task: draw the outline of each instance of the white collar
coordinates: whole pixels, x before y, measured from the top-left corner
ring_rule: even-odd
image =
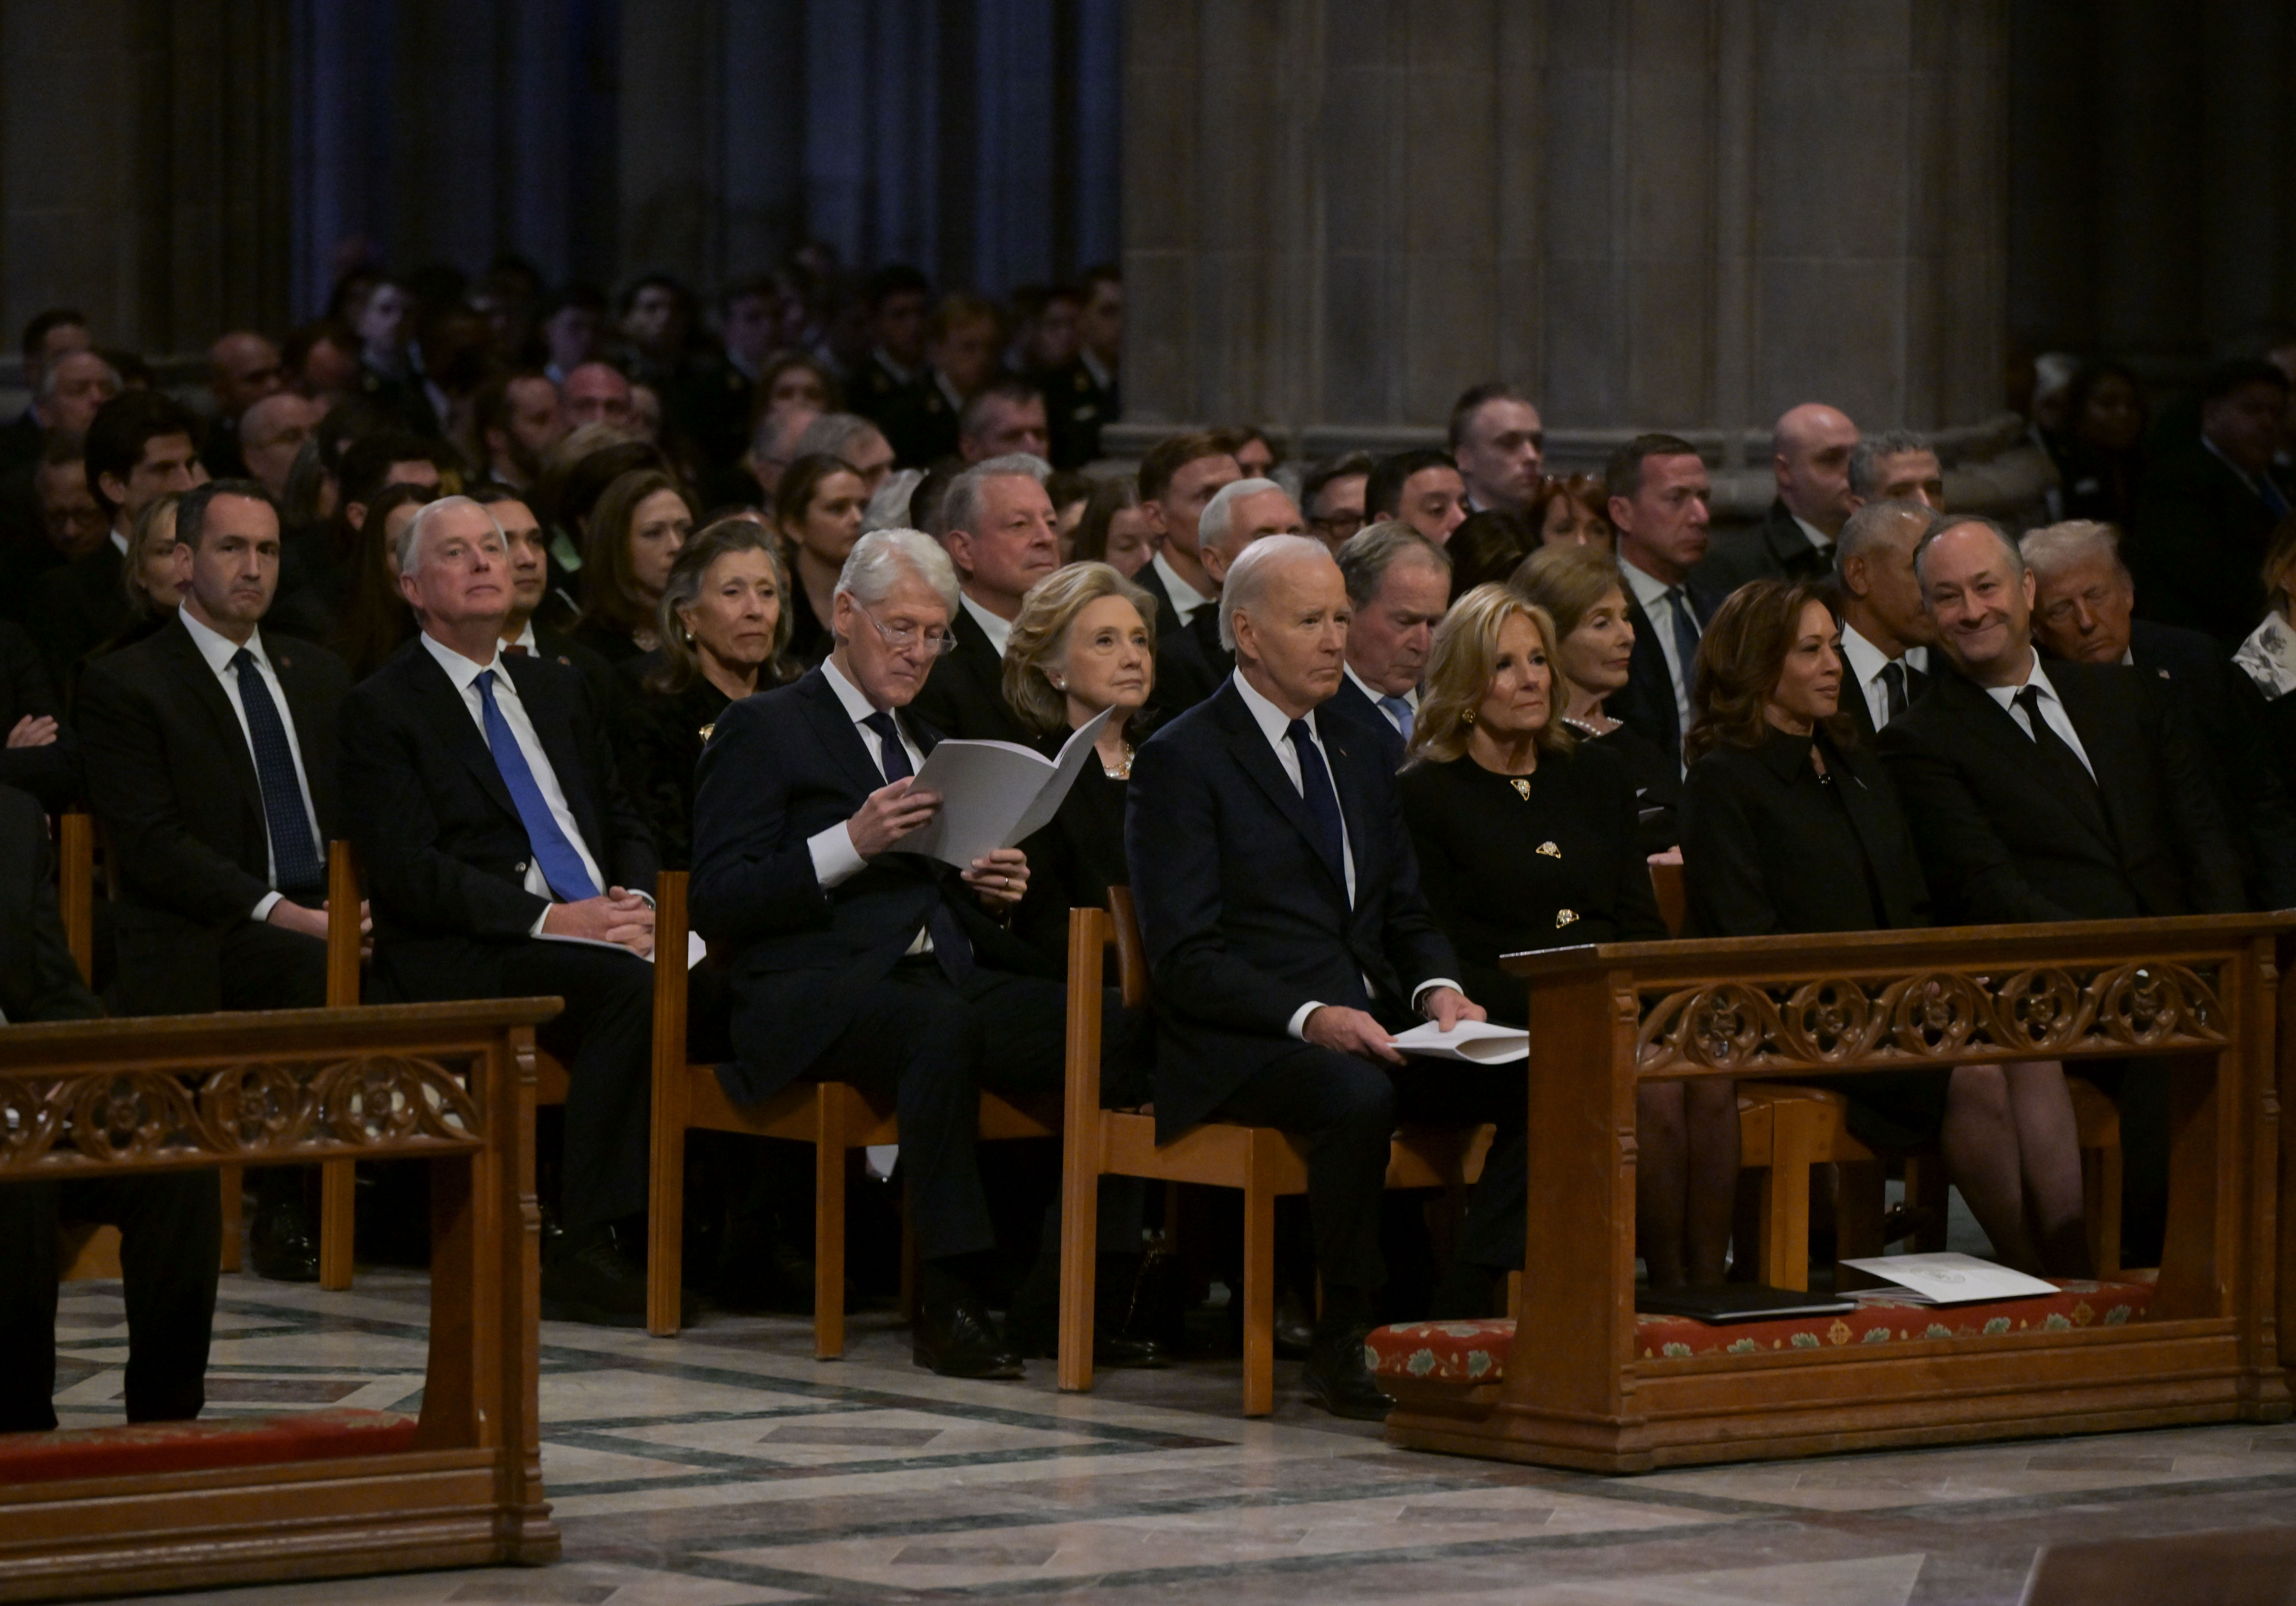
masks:
[[[1374,705],[1382,705],[1387,695],[1380,692],[1355,670],[1350,662],[1345,665],[1345,674]],[[1402,695],[1402,699],[1416,714],[1419,696],[1418,689],[1414,686]]]
[[[932,371],[932,378],[937,389],[952,411],[961,414],[964,405],[964,398],[961,397],[944,373],[936,367]]]
[[[1152,560],[1152,565],[1165,584],[1175,609],[1184,616],[1192,614],[1195,610],[1211,602],[1214,598],[1199,591],[1180,576],[1169,562],[1160,546]]]
[[[1841,653],[1860,686],[1870,684],[1892,660],[1853,627],[1846,622],[1841,627]]]
[[[2038,651],[2029,646],[2031,665],[2030,674],[2021,684],[1988,686],[1985,688],[1988,695],[2005,710],[2009,709],[2026,684],[2038,687],[2041,701],[2062,703],[2047,676]]]
[[[476,663],[457,651],[447,646],[425,631],[419,637],[425,649],[447,675],[458,692],[466,693],[480,675],[491,670],[496,672],[497,685],[506,682],[509,677],[503,667],[499,640],[494,643],[494,656],[485,664]]]
[[[114,526],[108,532],[108,540],[123,558],[129,551],[130,543],[128,536]]]
[[[832,659],[824,659],[820,666],[826,680],[850,719],[857,725],[862,724],[878,713],[892,711],[878,709],[865,693],[839,669]]]
[[[1635,594],[1636,599],[1646,613],[1677,587],[1647,573],[1632,561],[1621,555],[1619,560],[1619,568]]]
[[[1239,668],[1231,676],[1250,712],[1271,745],[1284,742],[1288,737],[1291,717],[1251,685]],[[1316,726],[1316,711],[1312,709],[1304,717],[1316,741],[1320,742],[1320,733]]]
[[[1833,538],[1825,535],[1816,527],[1790,511],[1790,515],[1815,549],[1827,552],[1834,545]]]
[[[1087,345],[1080,348],[1080,357],[1087,372],[1097,387],[1104,390],[1112,387],[1116,375],[1094,353]]]
[[[980,626],[1000,659],[1005,654],[1013,627],[1013,621],[1004,619],[964,593],[960,592],[960,602],[963,609]]]
[[[2232,462],[2204,433],[2202,438],[2202,445],[2213,455],[2253,493],[2261,496],[2256,477]]]
[[[539,651],[532,619],[529,615],[516,636],[511,639],[506,644],[522,647],[530,654],[539,656]]]
[[[201,656],[214,672],[219,676],[226,672],[241,646],[195,618],[188,609],[178,607],[177,614]],[[259,663],[268,666],[268,659],[263,646],[258,626],[250,635],[244,645]]]

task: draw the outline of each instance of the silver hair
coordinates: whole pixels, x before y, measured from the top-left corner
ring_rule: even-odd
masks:
[[[1936,456],[1935,447],[1930,438],[1917,431],[1898,430],[1864,438],[1853,447],[1848,462],[1848,481],[1852,493],[1863,498],[1872,498],[1880,488],[1879,466],[1882,459],[1920,451]]]
[[[1239,554],[1226,574],[1218,602],[1218,633],[1221,645],[1231,652],[1234,651],[1234,617],[1238,611],[1247,610],[1262,598],[1273,572],[1292,559],[1318,559],[1331,562],[1330,550],[1319,540],[1304,536],[1273,535],[1250,544]]]
[[[63,353],[46,364],[42,374],[37,395],[38,400],[44,404],[53,399],[60,382],[59,371],[66,360],[72,356],[80,355],[99,356],[94,352],[83,348]],[[102,371],[110,379],[116,394],[120,385],[119,375],[112,365],[98,356]]]
[[[1198,539],[1200,547],[1207,545],[1226,551],[1234,523],[1235,505],[1242,499],[1269,491],[1284,492],[1284,488],[1270,478],[1250,478],[1231,482],[1211,496],[1198,521]]]
[[[1903,498],[1868,502],[1850,515],[1836,539],[1833,551],[1834,565],[1838,576],[1850,558],[1860,555],[1906,526],[1913,529],[1917,537],[1925,531],[1936,515],[1928,504]]]
[[[396,547],[401,576],[414,573],[421,565],[422,540],[431,524],[450,509],[467,508],[479,512],[501,544],[507,549],[507,538],[489,509],[467,496],[455,495],[423,504],[400,533]]]
[[[1398,561],[1414,561],[1447,575],[1454,566],[1447,553],[1408,525],[1398,520],[1384,520],[1367,525],[1342,544],[1334,554],[1345,581],[1351,603],[1359,609],[1367,606],[1379,592],[1388,570]]]
[[[1913,555],[1913,562],[1917,580],[1921,578],[1922,565],[1928,550],[1943,535],[1959,528],[1973,526],[1986,529],[1996,538],[2008,558],[2013,579],[2021,580],[2027,570],[2027,566],[2015,541],[2000,524],[1990,519],[1972,514],[1937,513],[1932,519],[1917,544]]]
[[[2070,520],[2030,530],[2019,539],[2020,554],[2029,567],[2043,577],[2055,574],[2091,558],[2101,559],[2126,579],[2129,573],[2121,556],[2120,532],[2111,524],[2090,520]]]
[[[939,594],[953,620],[959,607],[960,587],[955,568],[939,544],[921,531],[905,529],[871,530],[859,537],[847,557],[836,584],[836,594],[849,594],[864,606],[880,602],[905,577],[921,579]]]
[[[1032,454],[1016,453],[989,458],[971,465],[949,482],[934,522],[944,531],[972,531],[984,508],[986,482],[996,478],[1025,477],[1042,486],[1052,471],[1048,462]]]
[[[868,433],[882,434],[878,426],[866,418],[849,413],[833,413],[818,415],[803,430],[791,448],[792,459],[818,453],[842,457],[849,463],[853,462],[852,446]]]

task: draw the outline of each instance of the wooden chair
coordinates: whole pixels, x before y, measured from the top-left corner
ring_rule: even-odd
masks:
[[[855,1149],[899,1142],[892,1101],[842,1083],[794,1083],[756,1106],[736,1105],[725,1093],[712,1065],[689,1063],[687,1050],[688,974],[683,960],[686,949],[688,876],[668,871],[658,875],[655,892],[657,955],[668,961],[656,965],[648,1257],[648,1332],[668,1337],[681,1330],[685,1134],[696,1129],[780,1138],[812,1144],[815,1156],[815,1333],[817,1359],[839,1358],[844,1348],[846,1158]],[[1053,1137],[1058,1130],[1047,1111],[1033,1111],[995,1093],[982,1093],[978,1129],[980,1141]]]
[[[1101,1103],[1100,1063],[1106,954],[1116,952],[1121,999],[1128,1008],[1144,1007],[1150,987],[1147,961],[1129,889],[1111,889],[1111,910],[1077,908],[1070,913],[1062,1182],[1058,1382],[1063,1391],[1088,1391],[1092,1386],[1098,1179],[1106,1175],[1235,1188],[1243,1192],[1243,1414],[1266,1416],[1274,1408],[1275,1200],[1307,1191],[1307,1159],[1300,1143],[1275,1128],[1207,1121],[1165,1145],[1157,1144],[1153,1114],[1103,1110]],[[1488,1126],[1471,1131],[1415,1128],[1397,1135],[1385,1182],[1389,1189],[1456,1188],[1479,1176],[1494,1130]]]

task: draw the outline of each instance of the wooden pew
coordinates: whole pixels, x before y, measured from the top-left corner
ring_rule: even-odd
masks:
[[[0,1126],[0,1177],[63,1179],[248,1163],[305,1163],[354,1156],[433,1160],[433,1259],[429,1363],[420,1420],[407,1448],[316,1460],[0,1484],[0,1600],[37,1600],[555,1559],[560,1547],[540,1482],[537,1389],[538,1231],[532,1166],[533,1026],[557,1012],[555,998],[23,1025],[0,1032],[0,1101],[18,1119]]]
[[[1384,1378],[1401,1401],[1386,1427],[1391,1441],[1416,1447],[1614,1473],[1702,1462],[1810,1454],[1985,1438],[2289,1417],[2292,1395],[2278,1354],[2279,1274],[2292,1245],[2275,1233],[2281,1134],[2277,1094],[2278,949],[2296,929],[2296,913],[1592,946],[1509,957],[1506,966],[1526,982],[1536,1053],[1529,1068],[1529,1236],[1521,1321],[1505,1339],[1498,1377],[1470,1386]],[[2173,1071],[2169,1218],[2159,1280],[2139,1320],[1948,1338],[1906,1332],[1885,1342],[1677,1357],[1640,1353],[1634,1306],[1635,1099],[1640,1080],[1713,1076],[1753,1079],[2049,1058],[2081,1062],[2157,1055]]]

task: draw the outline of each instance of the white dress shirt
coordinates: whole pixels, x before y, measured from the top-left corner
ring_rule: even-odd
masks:
[[[1928,648],[1917,645],[1906,649],[1901,660],[1891,660],[1852,626],[1844,623],[1841,629],[1841,647],[1845,666],[1867,706],[1874,729],[1879,731],[1889,723],[1886,684],[1881,676],[1890,662],[1900,662],[1909,673],[1928,673]],[[1913,688],[1908,683],[1905,689],[1909,699]]]
[[[1232,680],[1293,787],[1305,798],[1305,788],[1299,755],[1289,738],[1291,717],[1251,686],[1240,671],[1232,675]],[[1347,897],[1351,907],[1357,894],[1357,873],[1343,809],[1341,805],[1341,853]],[[1339,805],[1336,783],[1328,750],[1322,741],[1314,709],[1303,717],[1311,739],[1324,762],[1327,776],[1332,776],[1333,801]],[[1316,1010],[1324,1006],[1322,1000],[1311,1000],[1296,1010],[1286,1025],[1289,1037],[1304,1041],[1306,1021]],[[1464,988],[1454,979],[1439,978],[1424,980],[1413,993],[1413,1005],[1428,991],[1446,986],[1464,994]],[[1366,994],[1372,990],[1366,977]]]
[[[2095,780],[2095,767],[2066,710],[2047,677],[2037,653],[2033,653],[2030,672],[2025,683],[2039,688],[2038,705],[2044,721],[2070,749]],[[2023,709],[2014,701],[2023,685],[1987,686],[1987,693],[2011,716],[2029,738],[2036,736]]]
[[[1160,546],[1152,560],[1152,564],[1166,586],[1177,624],[1185,627],[1200,609],[1213,602],[1215,599],[1197,590],[1177,574]]]
[[[1006,654],[1013,622],[1002,619],[967,594],[960,593],[960,606],[982,629],[1000,660]]]
[[[820,888],[825,892],[858,873],[867,864],[851,840],[849,820],[826,828],[808,839],[808,847]],[[854,725],[871,763],[884,779],[880,735],[865,722],[880,711],[840,670],[831,659],[820,665],[824,678]],[[914,741],[906,725],[895,716],[896,728],[914,774],[922,771],[925,757]],[[922,927],[906,953],[912,955],[929,954],[934,951],[928,930]]]
[[[1693,686],[1695,665],[1681,663],[1677,646],[1672,611],[1677,603],[1666,594],[1674,588],[1642,569],[1621,555],[1618,566],[1652,627],[1673,686],[1681,733],[1687,733],[1693,721]],[[1702,627],[1692,609],[1686,616],[1694,634],[1702,635]],[[1690,608],[1685,590],[1681,594],[1681,607]]]
[[[1405,733],[1392,709],[1386,705],[1385,695],[1361,676],[1350,664],[1345,667],[1346,675],[1374,705],[1383,718],[1400,734]],[[1419,691],[1414,685],[1405,692],[1400,699],[1410,708],[1415,719],[1419,707]]]
[[[1790,516],[1814,548],[1822,552],[1830,551],[1834,544],[1833,538],[1825,535],[1816,527],[1790,511]]]
[[[554,820],[577,853],[593,883],[603,894],[609,885],[572,815],[562,786],[539,742],[515,684],[505,668],[497,643],[495,658],[488,664],[477,664],[425,633],[420,637],[424,648],[447,674],[485,743],[487,737],[483,701],[477,684],[481,674],[494,670],[494,701],[526,761]],[[530,854],[525,870],[523,889],[547,901],[559,901],[537,856]],[[531,929],[537,935],[549,912],[545,909]]]
[[[251,631],[246,644],[283,724],[313,845],[324,864],[325,846],[316,818],[295,724],[285,693],[261,640],[259,627]],[[189,609],[179,609],[178,615],[203,660],[216,675],[242,730],[252,762],[254,756],[252,738],[242,697],[238,673],[230,665],[240,647],[196,619]],[[253,920],[265,921],[283,895],[275,889],[258,901],[250,913]],[[266,880],[275,889],[277,882],[276,847],[271,843],[266,815]]]

